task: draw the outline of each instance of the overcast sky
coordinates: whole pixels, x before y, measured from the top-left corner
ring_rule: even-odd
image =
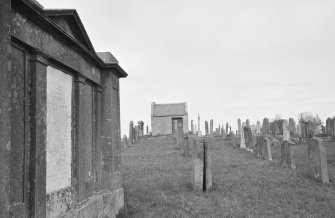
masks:
[[[128,134],[129,121],[143,121],[150,126],[151,102],[161,103],[188,102],[189,120],[198,118],[196,114],[200,113],[202,127],[204,131],[204,120],[214,119],[214,126],[228,122],[236,129],[238,117],[243,121],[249,117],[252,124],[265,117],[274,118],[275,114],[281,114],[283,118],[297,118],[300,112],[311,112],[319,115],[323,122],[329,116],[335,116],[335,0],[329,0],[165,0],[97,0],[93,1],[73,0],[37,0],[46,8],[73,8],[77,10],[96,51],[110,51],[129,75],[120,81],[121,105],[121,126],[122,134]]]

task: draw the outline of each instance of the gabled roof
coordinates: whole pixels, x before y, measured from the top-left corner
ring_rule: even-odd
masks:
[[[84,27],[78,14],[76,10],[74,9],[46,9],[42,12],[60,27],[70,35],[76,39],[89,50],[93,53],[95,53],[94,47],[93,46]]]
[[[186,102],[184,103],[180,103],[162,104],[157,104],[153,103],[152,106],[152,112],[154,117],[171,116],[183,116],[187,114],[187,107]]]

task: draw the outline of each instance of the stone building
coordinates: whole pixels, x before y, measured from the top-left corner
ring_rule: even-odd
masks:
[[[120,171],[120,120],[119,79],[128,76],[110,52],[96,53],[81,21],[75,10],[46,10],[34,0],[0,0],[0,150],[0,218],[15,217],[114,217],[123,206],[124,202]]]
[[[172,134],[177,130],[178,124],[183,126],[183,129],[185,133],[189,131],[188,124],[188,118],[187,103],[181,103],[161,104],[157,104],[153,102],[151,105],[151,118],[152,134],[155,135],[161,134],[165,135],[168,134]]]

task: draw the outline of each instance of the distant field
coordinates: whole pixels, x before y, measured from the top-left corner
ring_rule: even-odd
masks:
[[[213,145],[213,188],[208,192],[194,192],[191,187],[192,159],[183,157],[175,144],[175,140],[171,137],[162,137],[160,138],[149,138],[132,145],[124,150],[122,154],[122,163],[123,185],[125,192],[125,207],[119,217],[203,217],[335,217],[335,143],[327,143],[329,175],[331,180],[329,184],[322,184],[309,177],[308,172],[307,148],[305,144],[297,145],[296,154],[296,160],[297,170],[292,170],[279,166],[280,154],[280,146],[273,147],[273,162],[257,159],[255,154],[234,148],[230,145],[224,145],[222,139],[215,139]]]

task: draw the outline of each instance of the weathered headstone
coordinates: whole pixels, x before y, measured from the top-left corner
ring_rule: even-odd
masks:
[[[236,145],[236,139],[235,135],[233,131],[231,131],[230,136],[231,143],[234,148]]]
[[[329,183],[328,167],[327,162],[327,155],[325,143],[322,139],[318,138],[312,138],[307,141],[308,153],[309,164],[310,172],[311,176],[320,181],[323,183]]]
[[[270,131],[270,126],[269,119],[268,118],[264,118],[263,121],[262,131],[263,135],[265,135],[269,133]]]
[[[240,136],[241,132],[241,120],[239,117],[237,121],[238,125],[238,133]]]
[[[294,119],[293,118],[289,118],[289,126],[290,136],[295,137],[296,135],[296,124]]]
[[[297,124],[297,125],[296,131],[297,129],[296,134],[298,137],[301,137],[301,125]]]
[[[295,144],[292,142],[288,140],[286,140],[282,142],[281,147],[281,165],[283,166],[287,166],[292,169],[296,169],[295,158],[294,153],[295,155]]]
[[[285,119],[284,121],[283,119],[282,129],[283,127],[283,140],[286,141],[284,140],[289,140],[290,138],[290,133],[288,123],[289,122]]]
[[[328,117],[326,121],[326,132],[327,136],[331,136],[331,130],[330,127],[331,129],[330,122],[331,118]]]
[[[135,141],[136,143],[139,139],[139,127],[137,124],[135,127]]]
[[[212,186],[212,153],[210,149],[209,142],[208,138],[203,138],[199,144],[194,138],[193,143],[193,164],[192,183],[194,190],[201,190],[205,191],[209,190]]]
[[[192,135],[194,131],[194,127],[193,120],[191,120],[191,129]]]
[[[260,135],[257,135],[256,138],[256,154],[258,158],[263,158],[263,156],[262,152],[265,146],[265,140],[264,136]]]
[[[133,125],[133,121],[130,121],[129,128],[129,142],[131,145],[134,141],[133,132],[134,134],[133,129],[134,129]]]
[[[147,124],[146,129],[146,134],[149,134],[149,128]]]
[[[210,135],[213,135],[213,131],[214,125],[213,127],[214,123],[213,125],[213,119],[210,119]]]
[[[205,134],[208,135],[209,135],[209,132],[208,121],[205,121]]]

